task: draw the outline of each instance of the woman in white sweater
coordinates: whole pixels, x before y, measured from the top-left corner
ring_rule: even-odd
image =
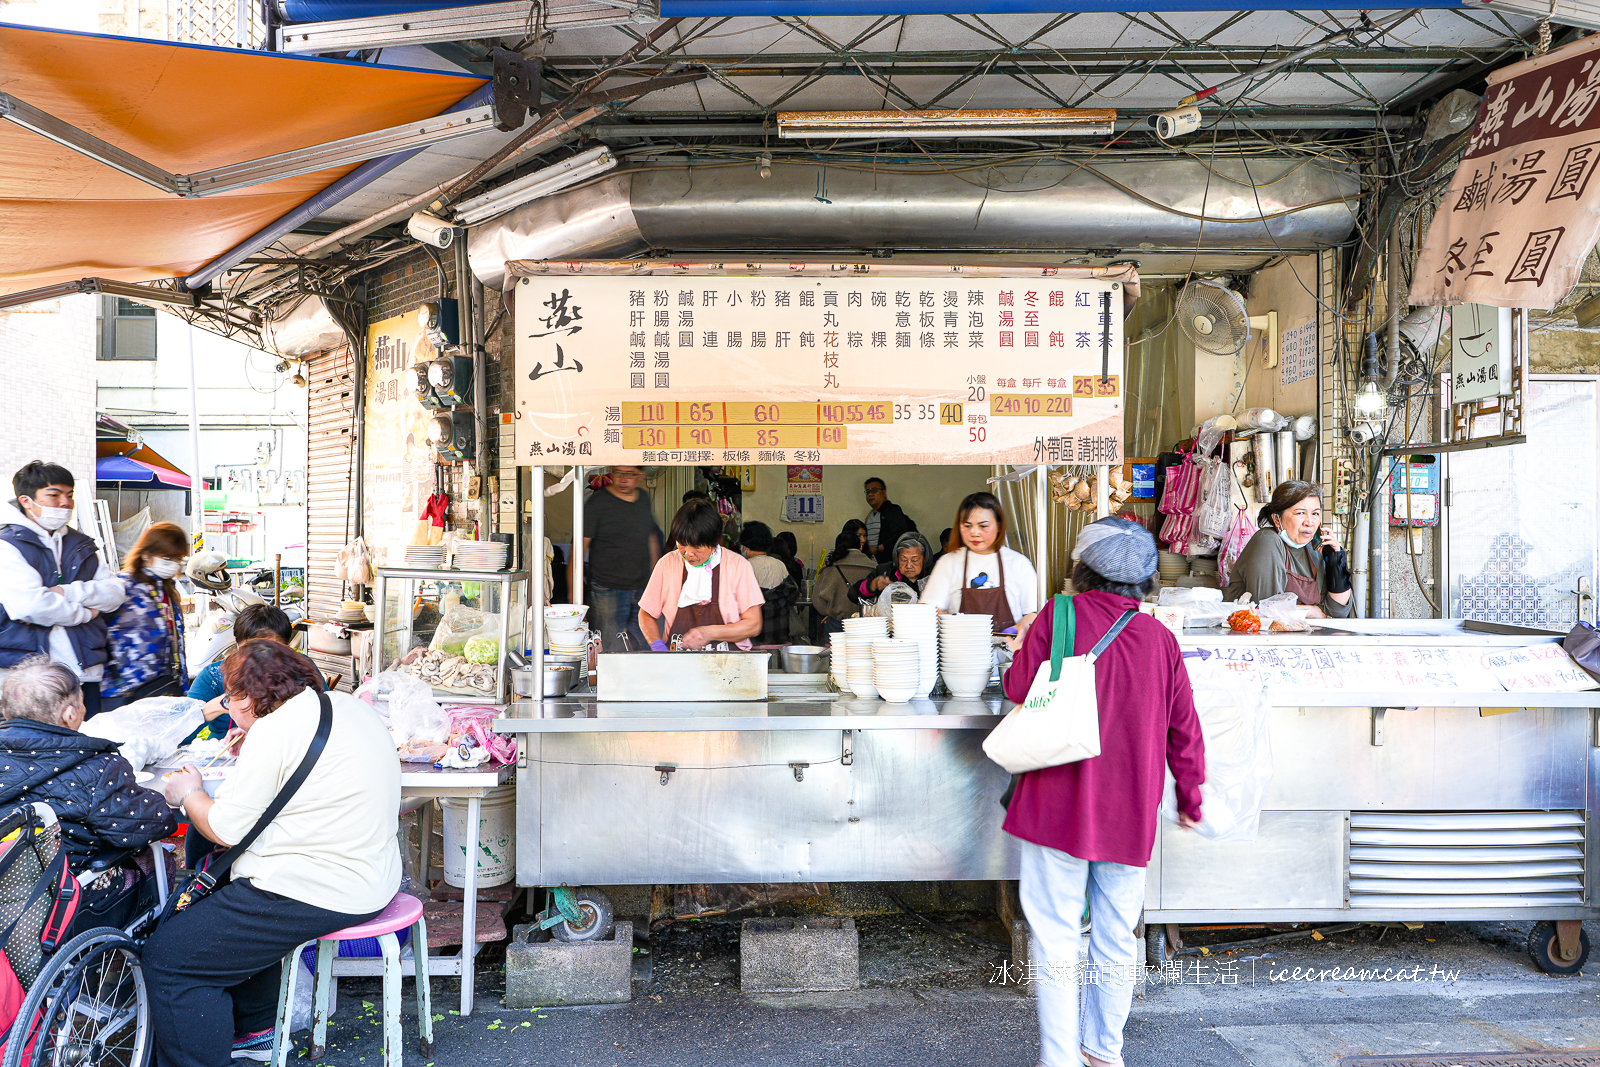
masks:
[[[988,492],[968,494],[958,509],[951,537],[922,591],[921,603],[936,605],[941,611],[993,615],[995,632],[1003,633],[1013,629],[1021,635],[1039,609],[1037,575],[1027,557],[1005,546],[1006,526],[1004,511],[998,500]]]

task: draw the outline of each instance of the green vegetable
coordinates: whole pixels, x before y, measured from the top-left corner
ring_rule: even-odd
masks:
[[[494,663],[498,661],[499,649],[499,643],[496,638],[479,635],[470,638],[465,642],[462,653],[469,662],[476,663]]]

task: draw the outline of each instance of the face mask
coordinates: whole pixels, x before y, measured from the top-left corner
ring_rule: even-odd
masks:
[[[1305,546],[1298,543],[1291,539],[1289,535],[1281,528],[1277,531],[1280,537],[1289,548],[1300,548]]]
[[[33,520],[47,531],[55,531],[66,525],[72,514],[71,509],[45,506],[40,506],[40,515]]]
[[[145,569],[148,574],[162,580],[170,579],[177,575],[180,569],[180,565],[177,561],[165,558],[153,558],[146,564]]]

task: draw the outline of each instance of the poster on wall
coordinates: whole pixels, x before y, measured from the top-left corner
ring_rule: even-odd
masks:
[[[1285,386],[1315,378],[1318,364],[1317,324],[1314,320],[1284,331],[1280,345],[1281,383]]]
[[[822,491],[822,468],[820,464],[807,464],[805,465],[788,465],[787,470],[787,493],[791,495],[820,495]]]
[[[762,276],[550,273],[516,279],[516,448],[519,463],[742,464],[856,464],[1121,463],[1124,286],[1121,281],[1082,276],[970,277],[957,273],[857,276],[841,273]]]
[[[369,546],[395,564],[403,558],[402,546],[409,543],[433,489],[434,452],[425,435],[431,416],[406,388],[412,364],[433,359],[436,352],[413,312],[371,324],[368,331],[365,408],[363,427],[363,533]]]

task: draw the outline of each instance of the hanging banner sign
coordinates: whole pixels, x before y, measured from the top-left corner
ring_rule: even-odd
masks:
[[[435,452],[425,435],[433,413],[424,409],[408,388],[414,362],[432,360],[437,353],[413,311],[371,324],[368,328],[365,411],[361,437],[363,452],[362,532],[370,547],[390,561],[400,561],[404,545],[413,543],[417,522],[421,520],[433,487]]]
[[[1577,284],[1582,266],[1600,233],[1600,213],[1592,208],[1600,183],[1587,192],[1600,158],[1600,36],[1590,36],[1556,51],[1492,72],[1464,157],[1431,224],[1413,276],[1410,303],[1428,305],[1474,302],[1496,306],[1553,309]]]
[[[517,463],[654,464],[970,464],[1055,462],[1120,463],[1123,428],[1123,282],[1084,277],[969,277],[953,273],[903,276],[547,275],[519,277],[515,288]]]

